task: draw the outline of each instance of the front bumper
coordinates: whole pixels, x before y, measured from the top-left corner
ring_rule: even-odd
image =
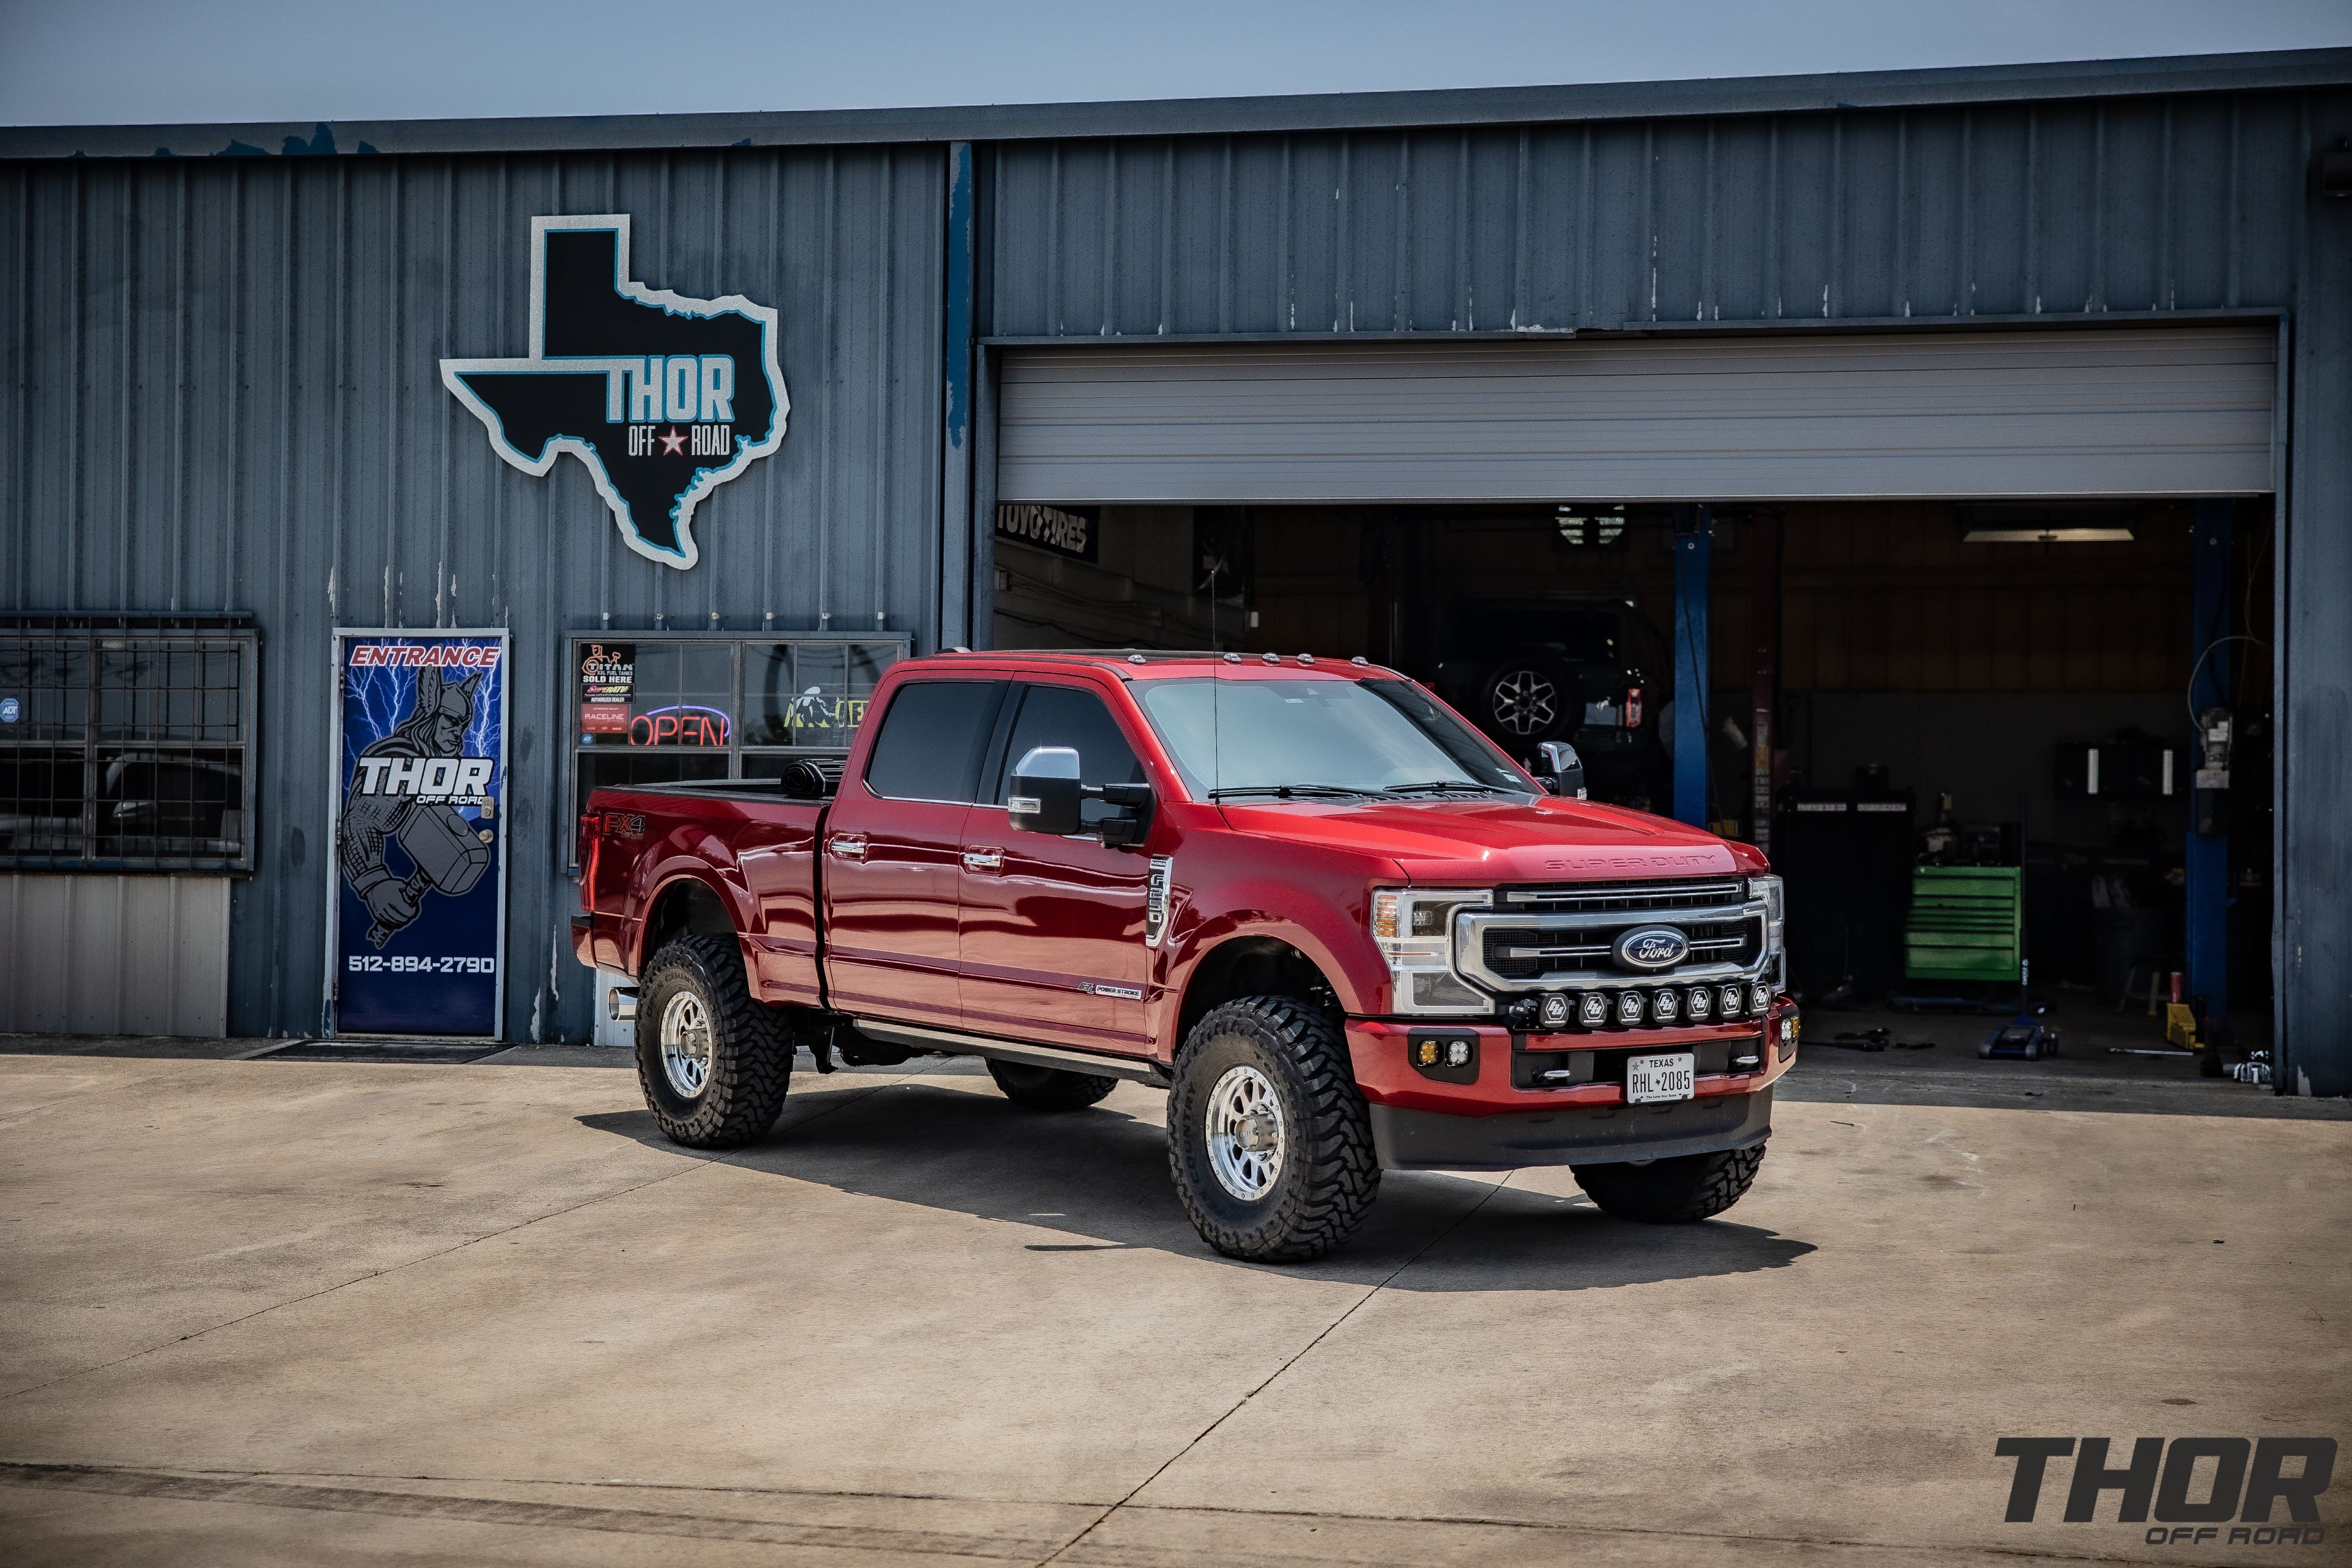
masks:
[[[1351,1019],[1346,1029],[1356,1081],[1370,1104],[1376,1142],[1384,1168],[1496,1169],[1657,1158],[1748,1146],[1769,1134],[1770,1087],[1794,1062],[1797,1029],[1796,1006],[1781,998],[1759,1023],[1556,1035],[1517,1034],[1499,1026]],[[1694,1099],[1660,1104],[1632,1105],[1625,1097],[1623,1060],[1632,1055],[1690,1050],[1697,1059]],[[1473,1060],[1464,1065],[1417,1069],[1412,1062],[1416,1046],[1432,1040],[1469,1044]],[[1579,1081],[1547,1087],[1534,1068],[1575,1062]]]
[[[1376,1149],[1382,1169],[1505,1170],[1528,1166],[1602,1164],[1672,1157],[1748,1147],[1769,1137],[1771,1092],[1769,1087],[1757,1092],[1657,1104],[1560,1107],[1474,1117],[1375,1104],[1370,1108]]]

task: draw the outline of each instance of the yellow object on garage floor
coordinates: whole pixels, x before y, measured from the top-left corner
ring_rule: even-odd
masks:
[[[2178,1002],[2166,1003],[2165,1021],[2167,1040],[2174,1045],[2192,1050],[2200,1048],[2197,1034],[2197,1018],[2189,1004]]]

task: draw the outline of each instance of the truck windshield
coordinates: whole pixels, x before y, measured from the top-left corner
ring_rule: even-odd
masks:
[[[1226,680],[1183,678],[1141,684],[1141,706],[1192,794],[1212,800],[1249,796],[1321,798],[1391,794],[1405,797],[1451,791],[1526,794],[1530,787],[1483,738],[1456,721],[1411,683],[1391,679]]]

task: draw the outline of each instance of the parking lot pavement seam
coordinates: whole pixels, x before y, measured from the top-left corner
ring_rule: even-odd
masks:
[[[426,1264],[535,1225],[607,1202],[704,1168],[717,1162],[697,1159],[647,1180],[596,1195],[395,1264],[260,1307],[254,1311],[104,1362],[68,1371],[37,1384],[0,1393],[0,1403],[48,1389],[68,1381],[98,1374],[250,1322],[272,1312],[316,1300],[361,1284]]]
[[[994,1562],[1031,1563],[1047,1542],[1028,1538],[960,1534],[927,1530],[787,1521],[574,1504],[334,1487],[104,1467],[33,1465],[0,1461],[0,1484],[155,1500],[238,1504],[331,1512],[374,1514],[541,1529],[551,1528],[820,1548],[835,1551],[886,1552]]]
[[[1516,1172],[1507,1173],[1387,1275],[1369,1289],[1269,1375],[1187,1442],[1054,1553],[1042,1560],[1039,1568],[1056,1562],[1124,1507],[1264,1391],[1440,1242],[1449,1237],[1507,1186]]]
[[[1468,1515],[1395,1515],[1217,1508],[1200,1505],[1164,1506],[1147,1504],[1121,1505],[1118,1512],[1167,1516],[1209,1514],[1244,1519],[1277,1519],[1348,1524],[1409,1525],[1519,1531],[1601,1541],[1628,1537],[1649,1542],[1738,1544],[1793,1547],[1806,1552],[1869,1552],[1871,1562],[1886,1562],[1895,1554],[1930,1561],[1952,1557],[2037,1563],[2085,1563],[2139,1568],[2211,1568],[2211,1560],[2179,1559],[1968,1542],[1913,1542],[1875,1541],[1837,1536],[1685,1531],[1617,1524],[1591,1524]],[[1176,1556],[1158,1548],[1097,1542],[1069,1556],[1045,1560],[1065,1562],[1074,1568],[1175,1568],[1200,1560],[1197,1552]],[[1331,1568],[1337,1558],[1254,1550],[1248,1553],[1253,1568],[1296,1564],[1300,1568]]]
[[[282,1470],[240,1467],[181,1466],[158,1461],[99,1463],[0,1456],[0,1482],[11,1469],[148,1472],[197,1479],[268,1480],[296,1482],[410,1482],[453,1486],[518,1486],[770,1498],[1089,1508],[1108,1506],[1102,1498],[1048,1499],[1006,1495],[726,1484],[695,1484],[621,1478],[572,1479],[557,1477],[489,1475],[421,1471]]]

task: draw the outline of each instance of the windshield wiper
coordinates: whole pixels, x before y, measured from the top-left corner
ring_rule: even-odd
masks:
[[[1282,798],[1307,798],[1329,799],[1360,797],[1369,792],[1360,789],[1320,783],[1300,783],[1295,784],[1222,787],[1208,791],[1211,800],[1247,795],[1271,795]]]
[[[1500,787],[1478,781],[1466,780],[1434,780],[1386,787],[1384,792],[1393,794],[1447,793],[1462,791],[1473,791],[1484,793],[1509,793],[1514,792]]]

